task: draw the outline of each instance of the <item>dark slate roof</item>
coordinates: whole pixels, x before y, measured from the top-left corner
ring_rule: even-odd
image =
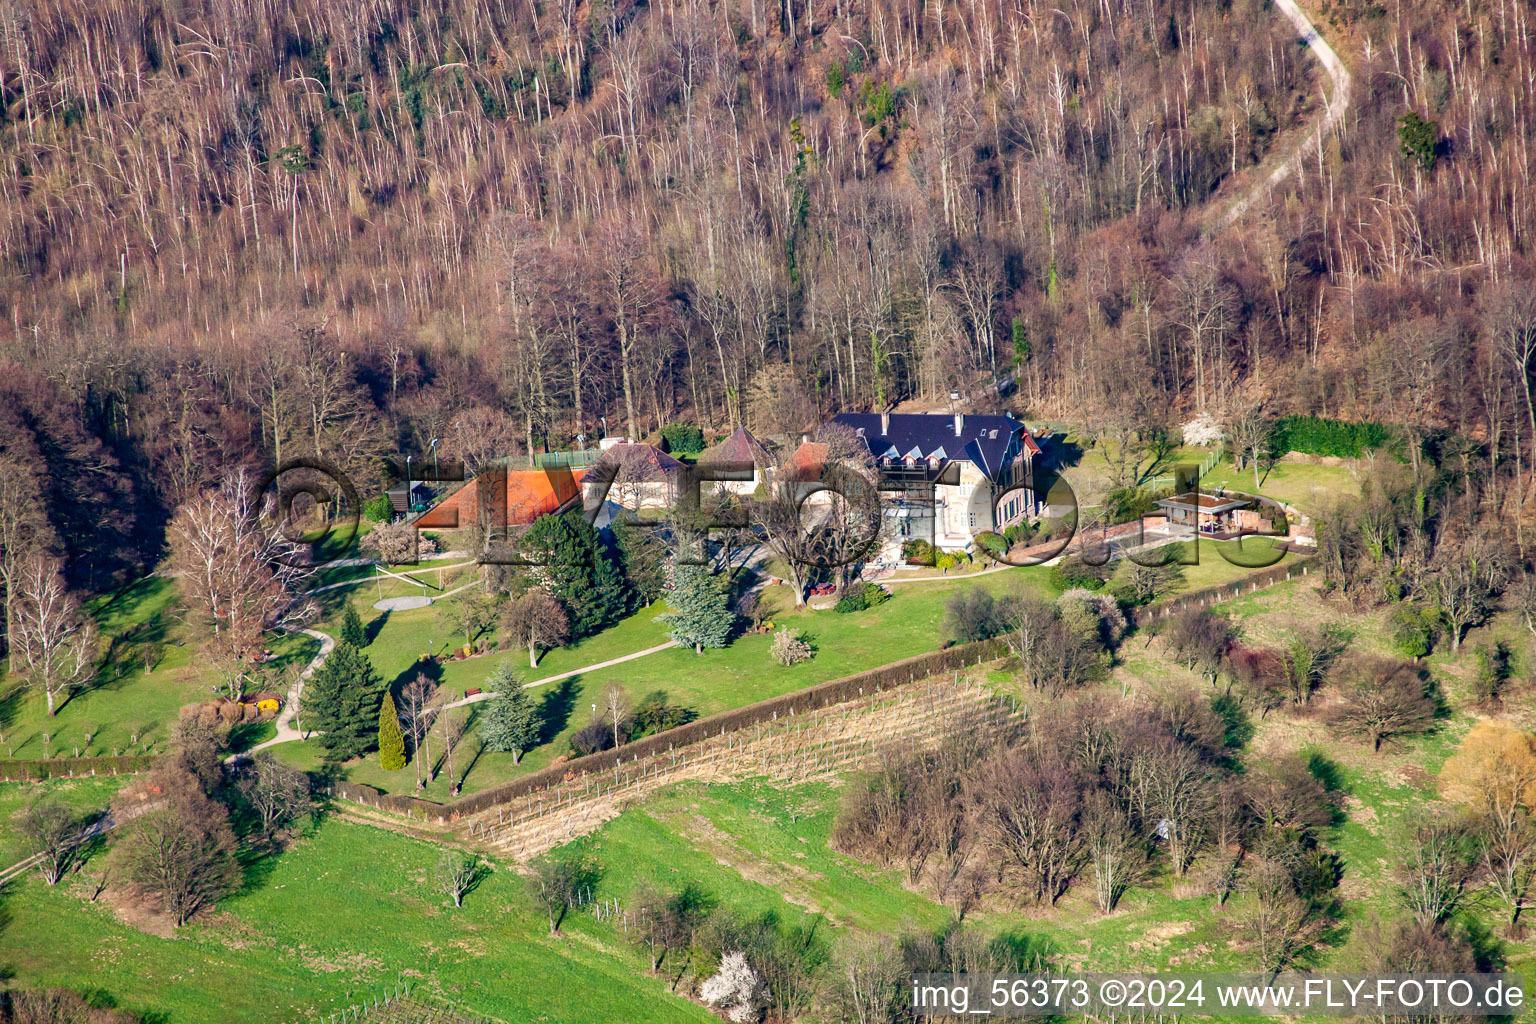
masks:
[[[938,457],[942,462],[969,460],[988,477],[995,477],[1003,465],[1012,437],[1020,434],[1019,445],[1033,457],[1041,451],[1023,423],[1008,416],[964,414],[959,435],[955,429],[955,416],[946,414],[890,414],[888,433],[883,432],[882,415],[877,413],[843,413],[831,420],[860,432],[873,457]]]

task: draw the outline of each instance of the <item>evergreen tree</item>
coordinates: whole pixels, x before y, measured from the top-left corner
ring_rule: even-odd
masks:
[[[490,700],[482,712],[479,727],[481,737],[489,750],[513,753],[515,763],[519,763],[522,755],[538,742],[541,720],[536,706],[508,661],[503,661],[495,669],[486,684],[498,694]]]
[[[360,649],[368,646],[367,634],[363,624],[354,606],[349,602],[346,607],[342,624],[340,630],[339,639]]]
[[[320,733],[318,740],[326,750],[326,759],[338,761],[360,756],[372,748],[377,738],[379,707],[386,686],[367,657],[354,645],[340,640],[314,675],[305,685],[302,710],[304,728]]]
[[[391,695],[386,690],[379,708],[377,740],[381,768],[392,771],[403,769],[407,764],[404,739],[394,702]]]
[[[1012,323],[1013,362],[1016,368],[1028,363],[1031,357],[1031,350],[1027,325],[1021,318],[1015,318]]]
[[[573,638],[578,640],[601,631],[621,619],[628,609],[628,594],[622,578],[595,530],[580,513],[573,510],[559,515],[545,515],[536,520],[523,537],[521,550],[536,566],[534,574],[561,603],[567,611]]]
[[[697,653],[702,653],[704,647],[725,647],[729,641],[735,618],[725,594],[714,577],[703,566],[679,565],[675,571],[674,585],[668,592],[668,604],[672,611],[657,617],[657,621],[667,624],[669,636],[679,643],[693,646]]]
[[[638,608],[648,606],[661,596],[666,586],[666,547],[654,531],[627,515],[616,518],[611,527],[616,544],[622,573]]]

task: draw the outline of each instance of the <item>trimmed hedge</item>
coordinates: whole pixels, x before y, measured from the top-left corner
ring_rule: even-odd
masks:
[[[0,782],[42,781],[51,778],[133,774],[150,769],[155,761],[155,755],[135,755],[17,760],[0,761]]]
[[[1314,416],[1287,416],[1277,421],[1271,439],[1272,449],[1277,456],[1292,452],[1324,456],[1354,458],[1371,449],[1388,448],[1392,442],[1392,434],[1386,426],[1377,422],[1364,422],[1354,423]]]

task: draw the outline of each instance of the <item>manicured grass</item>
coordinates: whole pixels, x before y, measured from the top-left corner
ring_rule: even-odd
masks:
[[[1307,513],[1313,513],[1341,497],[1359,496],[1359,486],[1348,466],[1329,466],[1295,462],[1280,462],[1260,471],[1259,494],[1287,503]],[[1251,467],[1241,471],[1236,470],[1229,459],[1217,463],[1202,480],[1202,488],[1207,491],[1220,487],[1250,493],[1254,492],[1254,477]]]
[[[170,940],[145,934],[119,921],[105,899],[92,904],[77,882],[51,889],[31,879],[12,889],[3,906],[9,922],[0,934],[0,963],[20,985],[89,987],[111,995],[119,1004],[172,1024],[306,1024],[388,990],[405,978],[423,994],[437,993],[505,1022],[538,1021],[590,1024],[597,1021],[706,1022],[717,1020],[705,1010],[668,994],[663,980],[644,976],[644,961],[615,928],[578,909],[568,914],[559,937],[549,937],[546,921],[527,896],[525,879],[505,868],[495,871],[456,910],[432,880],[442,850],[423,842],[357,824],[331,819],[287,853],[247,867],[248,891],[220,903],[216,917],[190,925]]]
[[[1238,541],[1213,541],[1202,537],[1198,542],[1198,564],[1183,565],[1184,583],[1174,590],[1172,596],[1185,592],[1226,584],[1245,577],[1273,559],[1275,540],[1269,537],[1251,536]],[[1190,547],[1188,541],[1167,546],[1187,553]],[[1283,564],[1285,559],[1296,557],[1287,553],[1275,565]]]
[[[155,752],[166,744],[181,705],[211,698],[214,683],[186,635],[186,628],[176,615],[174,584],[162,578],[150,578],[93,601],[91,607],[102,638],[102,653],[95,678],[69,698],[50,719],[43,691],[22,685],[22,680],[0,677],[0,732],[8,742],[0,745],[0,755],[22,759],[44,757],[46,734],[48,756],[98,755]],[[289,671],[311,659],[318,646],[313,639],[296,634],[270,640],[275,659],[266,666],[266,680],[255,687],[286,691]],[[151,667],[146,667],[145,653],[153,649],[162,652]]]
[[[981,586],[999,594],[1019,587],[1045,598],[1056,594],[1047,569],[1031,567],[966,578],[893,587],[894,598],[875,608],[852,615],[792,609],[788,588],[775,586],[766,597],[776,627],[802,629],[818,647],[814,659],[785,669],[769,657],[770,635],[740,636],[727,648],[696,655],[692,650],[676,648],[537,688],[547,724],[546,741],[513,766],[510,755],[478,751],[478,738],[469,735],[459,765],[473,762],[464,791],[475,791],[541,767],[569,749],[568,737],[593,719],[592,706],[611,682],[624,686],[633,700],[658,689],[702,715],[724,711],[938,648],[945,601],[961,587]],[[459,697],[466,688],[482,687],[501,654],[438,665],[419,660],[428,650],[440,654],[463,641],[462,633],[446,638],[435,607],[388,613],[367,653],[380,673],[397,688],[425,669]],[[505,654],[527,681],[610,660],[666,642],[664,626],[654,620],[666,607],[659,602],[580,644],[545,654],[537,669],[528,669],[525,650]],[[347,764],[348,778],[394,792],[414,790],[415,770],[385,773],[371,757]],[[294,765],[312,766],[319,754],[307,744],[282,744],[273,753]],[[446,799],[448,780],[444,775],[424,793],[428,799]],[[356,594],[352,598],[366,624],[380,615]]]

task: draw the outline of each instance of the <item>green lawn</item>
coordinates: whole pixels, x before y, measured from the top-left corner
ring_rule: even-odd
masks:
[[[28,759],[44,757],[45,745],[49,756],[98,755],[154,752],[164,747],[182,705],[211,698],[213,684],[185,638],[186,629],[174,610],[174,584],[162,578],[150,578],[90,603],[104,644],[96,677],[70,697],[50,719],[42,691],[21,685],[21,681],[0,676],[0,752],[0,756]],[[276,659],[267,665],[267,686],[286,691],[288,672],[312,658],[318,646],[312,639],[297,634],[270,640]],[[156,652],[159,659],[146,666],[145,655]]]
[[[84,815],[106,809],[113,793],[126,781],[126,776],[93,778],[57,779],[39,783],[0,783],[0,869],[34,854],[13,824],[16,817],[33,799],[54,798]]]
[[[168,1024],[308,1024],[409,980],[417,991],[439,994],[503,1021],[590,1024],[597,1021],[708,1022],[718,1018],[667,993],[662,979],[644,976],[644,960],[613,927],[578,909],[567,916],[562,935],[550,938],[543,914],[532,905],[520,875],[499,868],[456,910],[432,880],[441,851],[430,844],[366,826],[331,819],[287,854],[248,866],[248,891],[220,903],[216,917],[187,926],[171,940],[146,934],[118,920],[106,900],[90,903],[81,881],[50,889],[32,877],[7,892],[0,938],[0,971],[27,986],[60,985],[99,990],[126,1007]]]
[[[1312,513],[1340,497],[1359,495],[1359,485],[1347,466],[1314,465],[1298,462],[1279,462],[1261,471],[1258,493],[1291,505],[1307,513]],[[1251,467],[1237,472],[1229,459],[1217,463],[1202,479],[1202,486],[1207,491],[1219,487],[1250,493],[1254,492],[1254,477]]]
[[[975,577],[893,587],[895,597],[877,608],[850,615],[791,609],[787,587],[773,588],[766,600],[783,611],[772,616],[777,627],[802,629],[819,648],[813,659],[788,669],[777,665],[769,656],[770,635],[741,636],[730,647],[698,654],[677,648],[538,688],[535,695],[543,702],[548,740],[513,766],[510,755],[479,751],[472,724],[460,762],[474,762],[464,786],[469,793],[544,766],[569,748],[568,737],[593,719],[592,706],[610,683],[620,683],[634,699],[658,689],[702,715],[724,711],[938,648],[945,601],[961,587],[982,586],[997,593],[1020,587],[1044,597],[1056,596],[1045,568],[1029,567]],[[461,634],[446,638],[434,607],[389,613],[380,626],[367,594],[355,594],[352,599],[377,637],[366,651],[384,678],[399,687],[423,669],[437,673],[438,682],[460,697],[465,689],[482,686],[502,654],[437,665],[419,660],[428,651],[441,655],[464,639]],[[506,653],[525,680],[538,679],[609,660],[666,642],[664,627],[654,620],[666,607],[659,602],[580,644],[547,653],[536,669],[528,669],[525,650]],[[392,792],[414,791],[415,769],[386,773],[372,757],[347,764],[348,778]],[[318,764],[318,752],[312,743],[288,743],[273,749],[277,757],[306,768]],[[448,782],[444,775],[424,794],[431,799],[446,799]],[[322,630],[339,618],[339,605]]]
[[[894,934],[911,927],[938,928],[949,916],[948,910],[922,895],[903,887],[901,872],[876,868],[830,850],[827,842],[838,803],[838,790],[824,782],[780,789],[760,780],[728,785],[688,783],[669,788],[624,813],[595,834],[573,844],[589,851],[605,869],[601,892],[624,899],[644,882],[668,891],[693,883],[718,903],[741,915],[771,911],[792,919],[819,913],[835,928],[851,927]]]

